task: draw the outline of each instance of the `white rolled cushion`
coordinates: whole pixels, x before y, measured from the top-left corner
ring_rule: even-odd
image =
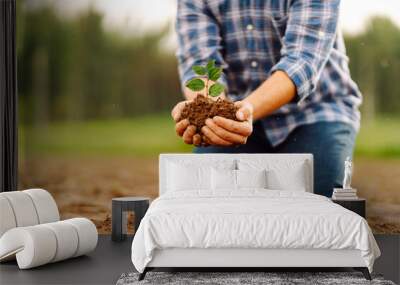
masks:
[[[8,199],[0,195],[0,237],[6,232],[10,229],[14,228],[17,226],[13,210]]]
[[[75,218],[67,220],[63,222],[73,225],[78,235],[78,247],[74,255],[74,257],[85,254],[95,249],[97,245],[98,237],[98,233],[95,225],[89,220],[85,218]]]
[[[0,238],[0,260],[6,259],[16,254],[17,263],[20,269],[26,269],[42,265],[51,262],[55,255],[57,245],[55,236],[52,230],[42,225],[35,225],[37,226],[21,227],[15,228],[8,231]]]
[[[39,223],[38,216],[33,202],[31,198],[28,194],[21,191],[15,191],[11,192],[4,192],[0,194],[9,201],[14,213],[17,227],[23,227],[28,226],[35,225]]]
[[[45,190],[41,189],[29,189],[21,192],[28,194],[34,203],[36,209],[37,215],[38,213],[39,224],[49,223],[59,221],[60,218],[58,208],[55,201],[49,192]]]
[[[237,186],[239,189],[242,188],[267,188],[267,173],[265,169],[261,170],[237,170],[236,172]]]
[[[83,218],[69,219],[71,220],[60,221],[48,224],[44,224],[26,227],[20,227],[9,230],[0,238],[0,261],[8,260],[16,257],[18,265],[20,269],[26,269],[36,267],[47,263],[54,262],[85,254],[91,251],[96,247],[98,238],[96,227],[90,220]]]
[[[236,190],[237,186],[236,185],[236,174],[235,170],[225,169],[220,169],[212,168],[211,172],[212,184],[212,189],[217,191],[220,190]]]
[[[51,262],[55,262],[73,257],[78,249],[78,243],[79,241],[78,234],[73,225],[67,222],[63,221],[45,224],[42,225],[52,230],[56,237],[57,247],[56,252]]]
[[[175,163],[169,163],[168,174],[169,172],[167,183],[168,183],[167,188],[171,191],[184,191],[196,189],[211,189],[211,167],[203,166],[187,165],[183,165]]]

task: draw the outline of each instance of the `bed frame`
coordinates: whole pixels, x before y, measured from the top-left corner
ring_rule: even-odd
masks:
[[[156,250],[154,253],[153,259],[139,276],[139,280],[143,280],[147,272],[157,268],[231,268],[240,271],[244,271],[256,268],[262,269],[263,268],[286,268],[284,269],[297,268],[353,268],[354,270],[361,271],[367,280],[372,279],[359,250],[335,250],[303,249],[239,249],[235,248],[219,249],[196,249],[170,248],[172,249]]]
[[[171,248],[169,249],[156,250],[152,260],[145,269],[139,276],[139,280],[143,280],[147,272],[156,268],[230,268],[241,271],[258,268],[352,268],[363,273],[364,277],[368,280],[372,279],[359,250],[340,250],[318,249],[276,249],[222,248],[217,249],[213,248],[207,249],[183,248]],[[159,161],[160,185],[160,195],[166,192],[165,186],[167,177],[166,164],[168,160],[192,160],[204,159],[208,160],[223,159],[253,158],[271,160],[304,160],[307,164],[307,178],[310,183],[306,191],[313,192],[313,158],[311,154],[203,154],[199,155],[193,154],[162,154]]]

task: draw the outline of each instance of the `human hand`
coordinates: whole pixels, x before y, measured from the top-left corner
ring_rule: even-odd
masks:
[[[196,128],[194,125],[190,125],[189,120],[187,119],[180,120],[182,110],[183,110],[186,104],[190,102],[188,99],[187,101],[183,101],[178,103],[173,109],[171,113],[171,115],[175,122],[175,129],[178,136],[182,137],[184,142],[187,144],[194,144],[195,146],[199,146],[202,144],[202,140],[201,135],[196,133]]]
[[[207,119],[206,124],[201,130],[209,144],[219,146],[230,146],[235,145],[246,144],[248,138],[253,131],[253,127],[252,123],[253,119],[253,105],[245,101],[239,101],[234,104],[238,107],[238,111],[236,112],[236,116],[239,121],[236,121],[217,116],[212,119]]]

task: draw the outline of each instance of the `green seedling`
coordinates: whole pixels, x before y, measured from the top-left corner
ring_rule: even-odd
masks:
[[[190,80],[186,83],[186,87],[193,91],[201,91],[205,88],[205,96],[217,97],[224,91],[225,87],[220,83],[216,82],[220,77],[222,73],[222,67],[215,67],[215,60],[209,60],[206,66],[197,65],[192,67],[192,70],[199,76]],[[214,82],[210,87],[209,85],[210,81]]]

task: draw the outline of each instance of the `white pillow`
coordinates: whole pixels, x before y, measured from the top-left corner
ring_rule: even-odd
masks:
[[[305,192],[307,183],[305,175],[305,171],[304,167],[295,167],[297,168],[292,168],[284,170],[277,170],[275,169],[267,171],[268,188],[274,190],[300,191]]]
[[[237,164],[236,159],[224,159],[218,158],[218,156],[213,158],[211,157],[203,156],[199,154],[194,158],[196,159],[191,159],[189,155],[189,157],[182,156],[184,157],[178,158],[180,157],[168,159],[166,163],[166,167],[168,168],[170,164],[174,164],[181,165],[187,167],[195,166],[198,167],[212,167],[218,169],[237,169],[236,164]]]
[[[264,168],[263,170],[236,170],[237,187],[240,188],[267,188],[267,172]]]
[[[220,169],[212,168],[212,189],[215,190],[223,189],[224,190],[228,190],[233,191],[231,190],[236,190],[236,170],[224,169]]]
[[[308,181],[309,177],[307,174],[307,165],[306,161],[302,160],[296,160],[292,159],[280,160],[246,159],[240,159],[238,162],[238,169],[243,170],[251,170],[266,169],[267,173],[267,188],[273,190],[303,191],[310,188],[309,184],[313,181]]]
[[[234,170],[218,169],[212,168],[212,186],[213,190],[231,190],[229,191],[237,190],[241,188],[267,188],[267,181],[266,170]]]
[[[184,165],[173,163],[168,163],[168,172],[167,185],[168,191],[184,191],[198,189],[196,190],[205,189],[211,189],[211,167],[201,166],[188,165]]]

